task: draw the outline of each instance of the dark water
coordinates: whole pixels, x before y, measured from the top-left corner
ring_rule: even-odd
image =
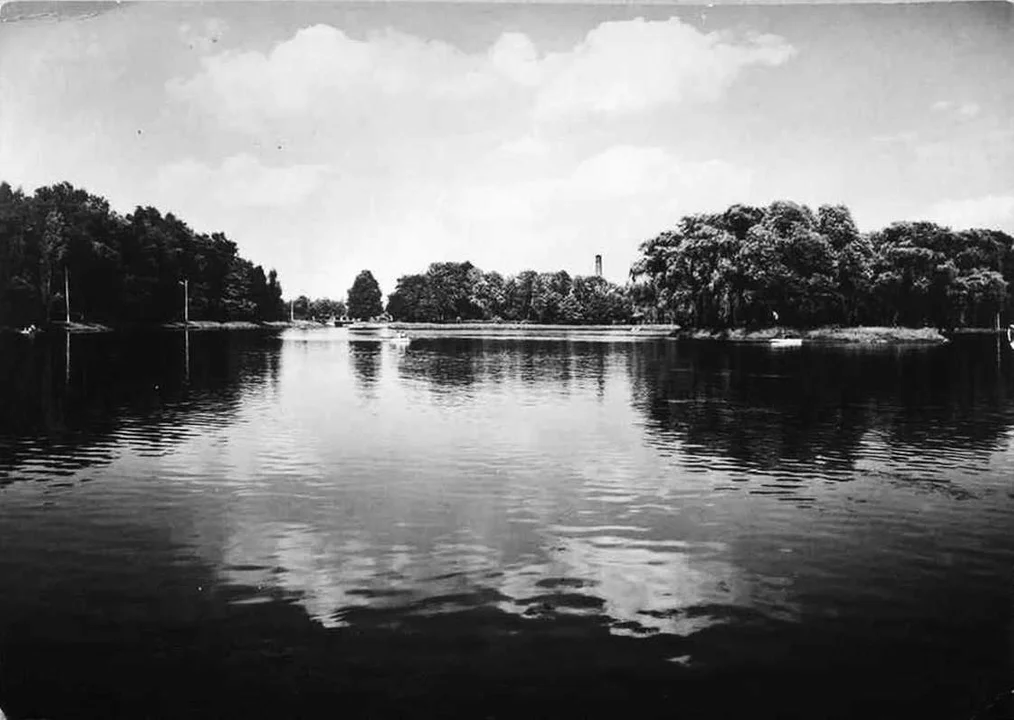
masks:
[[[771,349],[662,341],[419,340],[406,349],[354,340],[336,329],[266,336],[237,333],[191,334],[166,334],[136,337],[74,336],[68,365],[64,338],[0,338],[0,705],[11,718],[360,717],[630,717],[969,718],[1014,682],[1014,353],[989,338],[922,350]]]

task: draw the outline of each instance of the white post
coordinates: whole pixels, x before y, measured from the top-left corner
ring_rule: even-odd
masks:
[[[65,296],[66,318],[66,324],[69,326],[71,320],[70,316],[69,295],[69,268],[65,267]]]
[[[294,301],[290,299],[290,323],[294,323]]]
[[[188,294],[188,280],[189,279],[185,278],[178,283],[183,286],[184,290],[184,321],[185,325],[189,325]]]

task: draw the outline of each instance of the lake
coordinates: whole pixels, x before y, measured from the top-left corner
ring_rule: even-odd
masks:
[[[266,333],[225,332],[74,336],[0,337],[0,708],[17,718],[362,717],[635,717],[968,718],[1014,684],[1014,351],[992,338],[968,338],[931,348],[770,347],[615,337],[417,339],[404,349],[328,329]]]

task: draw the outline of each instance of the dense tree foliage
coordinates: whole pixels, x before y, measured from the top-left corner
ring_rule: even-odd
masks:
[[[239,256],[236,245],[222,234],[198,234],[171,213],[164,215],[152,207],[139,207],[124,217],[112,211],[106,200],[66,183],[37,189],[31,197],[0,182],[0,325],[16,326],[64,318],[64,287],[69,284],[72,319],[116,324],[163,322],[183,319],[183,278],[188,280],[190,318],[218,320],[269,320],[283,317],[282,291],[274,269],[265,275],[263,268]]]
[[[475,321],[527,321],[541,323],[598,324],[602,323],[629,322],[632,315],[632,306],[626,290],[598,277],[572,277],[565,271],[539,273],[529,270],[507,277],[495,272],[484,272],[470,263],[431,263],[426,273],[402,276],[388,301],[387,312],[396,320],[424,322]]]
[[[311,299],[304,295],[301,295],[293,301],[292,310],[293,318],[297,320],[311,320],[326,321],[333,317],[340,318],[346,315],[346,307],[344,301],[325,298]]]
[[[358,320],[374,318],[380,316],[383,311],[381,290],[375,278],[369,270],[362,270],[355,279],[352,286],[348,291],[348,298],[347,305],[349,317]]]
[[[308,302],[307,308],[308,316],[322,321],[326,321],[333,317],[339,319],[346,315],[346,306],[344,301],[327,298],[318,298]]]
[[[734,205],[723,213],[686,216],[673,228],[641,244],[641,258],[633,265],[631,294],[647,318],[714,328],[779,323],[800,326],[827,324],[875,324],[932,325],[945,328],[960,326],[992,326],[997,314],[1013,309],[1010,290],[1014,277],[1014,239],[1002,232],[990,230],[956,231],[927,222],[903,222],[869,234],[859,233],[847,207],[822,205],[816,213],[804,205],[780,201],[763,208]]]
[[[1014,315],[1014,239],[1003,231],[979,229],[957,231],[928,222],[900,222],[874,232],[860,234],[847,207],[825,205],[815,212],[807,206],[781,200],[763,208],[735,205],[721,213],[688,215],[670,229],[643,243],[626,288],[599,278],[526,270],[512,277],[480,270],[469,262],[435,262],[423,273],[402,276],[388,299],[387,312],[396,320],[430,322],[470,320],[581,324],[607,324],[645,320],[715,328],[763,325],[882,324],[991,327],[998,314]],[[0,182],[0,326],[18,326],[64,318],[64,287],[69,284],[72,319],[114,324],[163,322],[182,319],[182,279],[188,281],[191,320],[270,320],[288,317],[277,276],[239,256],[235,243],[220,233],[197,233],[172,214],[141,206],[125,217],[111,210],[106,200],[66,183],[39,188],[31,196]],[[299,297],[291,308],[296,318],[375,318],[383,313],[381,289],[372,274],[364,269],[349,288],[347,302]]]

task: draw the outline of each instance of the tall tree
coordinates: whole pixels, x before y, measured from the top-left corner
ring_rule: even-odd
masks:
[[[379,316],[383,312],[382,295],[379,285],[369,270],[363,270],[357,276],[348,292],[347,304],[349,316],[354,319],[368,319]]]

